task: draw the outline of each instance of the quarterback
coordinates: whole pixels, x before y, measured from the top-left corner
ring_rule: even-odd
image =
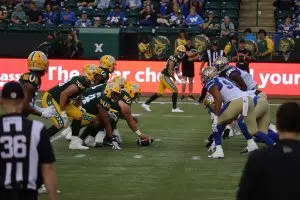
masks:
[[[176,53],[168,58],[165,68],[162,71],[159,78],[159,84],[157,93],[156,93],[149,98],[142,106],[146,111],[151,112],[150,105],[150,103],[158,98],[163,95],[166,89],[170,90],[172,93],[172,101],[173,105],[172,108],[172,112],[183,112],[182,110],[177,107],[178,92],[177,88],[175,84],[176,80],[174,76],[175,71],[178,75],[180,80],[182,77],[179,73],[179,67],[182,60],[186,54],[186,49],[184,45],[179,45],[176,49]]]

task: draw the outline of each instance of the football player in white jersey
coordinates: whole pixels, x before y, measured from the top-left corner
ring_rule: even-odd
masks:
[[[217,77],[217,69],[211,66],[204,69],[201,74],[201,79],[208,92],[212,95],[215,101],[215,114],[212,125],[213,131],[213,135],[216,146],[215,152],[208,157],[215,158],[224,158],[224,153],[221,144],[221,136],[226,126],[234,120],[240,115],[244,116],[244,120],[247,126],[248,130],[250,134],[255,135],[258,131],[257,127],[253,101],[251,97],[247,93],[242,91],[230,81],[222,77]],[[251,145],[258,147],[252,138],[247,140],[248,146]]]

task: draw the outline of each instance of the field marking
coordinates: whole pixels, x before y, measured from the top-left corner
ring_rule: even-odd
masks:
[[[190,105],[201,105],[201,104],[194,102],[182,102],[178,101],[177,104]],[[151,103],[152,104],[163,104],[161,105],[166,104],[172,104],[172,102],[170,101],[156,101]],[[276,104],[268,104],[271,106],[279,106],[283,104],[274,103]],[[146,102],[143,101],[139,101],[138,104],[142,104]],[[41,100],[36,100],[36,102],[41,102]]]
[[[160,142],[162,140],[160,138],[156,138],[155,140],[154,138],[154,142]]]
[[[78,154],[73,157],[77,158],[81,158],[86,157],[86,154]]]
[[[137,117],[141,116],[141,114],[137,113],[133,113],[132,116]]]
[[[201,157],[199,156],[192,156],[192,160],[201,160]]]
[[[133,158],[138,159],[143,158],[143,156],[141,155],[134,155]]]

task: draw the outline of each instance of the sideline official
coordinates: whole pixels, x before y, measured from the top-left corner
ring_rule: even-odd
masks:
[[[38,186],[37,182],[39,166],[41,170],[44,182],[47,188],[49,197],[50,200],[57,200],[57,192],[56,174],[52,165],[55,159],[52,147],[48,135],[44,126],[41,122],[29,120],[22,116],[24,97],[24,92],[22,86],[16,82],[9,82],[4,85],[1,95],[0,102],[6,114],[0,116],[0,199],[7,200],[38,200]]]
[[[300,175],[300,142],[297,138],[297,135],[300,131],[300,106],[294,102],[282,104],[278,110],[276,116],[276,125],[279,132],[279,141],[275,146],[262,149],[252,153],[247,162],[241,179],[237,196],[237,200],[294,200],[299,199],[300,195],[299,185]]]

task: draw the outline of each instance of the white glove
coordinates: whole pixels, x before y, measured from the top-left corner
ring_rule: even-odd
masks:
[[[86,114],[86,110],[81,106],[79,106],[79,108],[82,113],[82,115],[85,115]]]
[[[174,83],[178,84],[176,85],[181,84],[181,81],[177,79],[176,78],[176,82]]]
[[[112,149],[115,150],[121,150],[122,149],[119,145],[117,141],[117,137],[115,136],[113,136],[112,141]]]
[[[217,126],[218,122],[218,118],[215,114],[212,124],[212,128],[213,132],[217,132],[218,131]]]
[[[63,118],[64,127],[68,127],[69,125],[69,120],[67,115],[65,111],[62,111],[61,114],[62,120]]]
[[[181,81],[181,84],[186,84],[188,82],[184,79],[179,80]]]
[[[44,109],[43,110],[41,113],[41,115],[42,117],[47,119],[56,115],[56,110],[54,106],[50,106]]]

